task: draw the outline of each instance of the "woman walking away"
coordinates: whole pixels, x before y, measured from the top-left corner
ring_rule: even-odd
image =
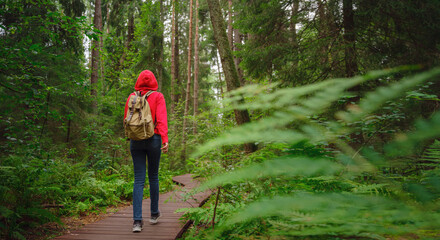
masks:
[[[135,129],[133,121],[142,122],[148,122],[147,118],[155,124],[151,125],[151,134],[147,134],[148,130],[148,126],[144,125],[138,125],[136,130],[127,135],[130,139],[130,151],[132,156],[134,168],[133,205],[133,232],[140,232],[143,226],[142,209],[143,192],[146,174],[146,158],[148,161],[148,171],[150,198],[151,200],[150,211],[151,215],[150,220],[150,224],[156,224],[161,214],[158,207],[159,197],[159,182],[158,175],[161,152],[167,153],[168,149],[168,133],[166,103],[163,94],[155,91],[158,89],[158,84],[153,73],[148,70],[144,70],[140,74],[135,85],[135,92],[128,97],[125,108],[124,123],[127,132],[127,128]],[[139,138],[136,134],[144,136]],[[147,110],[143,111],[146,106]]]

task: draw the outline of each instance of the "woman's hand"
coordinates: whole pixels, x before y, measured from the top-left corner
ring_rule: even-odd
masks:
[[[164,152],[162,153],[167,153],[168,152],[168,148],[169,148],[168,142],[166,142],[162,145],[164,146],[160,149]]]

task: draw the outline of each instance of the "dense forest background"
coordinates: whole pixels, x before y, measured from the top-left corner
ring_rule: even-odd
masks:
[[[171,176],[190,172],[208,180],[199,190],[214,188],[216,195],[203,208],[186,210],[185,217],[195,220],[194,225],[187,233],[186,239],[270,239],[349,239],[438,239],[440,235],[440,143],[439,84],[440,38],[440,2],[435,0],[401,1],[373,0],[188,0],[184,1],[170,0],[0,0],[0,237],[8,239],[43,238],[59,234],[44,227],[51,222],[61,223],[64,216],[84,216],[131,200],[133,180],[132,164],[122,123],[126,98],[133,90],[138,74],[146,68],[154,73],[167,103],[169,126],[170,152],[162,156],[160,174],[161,192],[172,189]]]

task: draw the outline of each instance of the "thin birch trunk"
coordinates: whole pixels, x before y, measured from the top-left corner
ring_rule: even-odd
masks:
[[[159,45],[160,50],[158,62],[158,70],[157,68],[158,74],[158,81],[159,79],[158,87],[158,91],[162,91],[163,81],[163,54],[164,50],[163,47],[164,33],[164,29],[165,28],[161,27],[160,31],[160,47]],[[163,1],[164,0],[160,0],[160,20],[163,24],[164,20]]]
[[[195,22],[195,30],[194,51],[194,91],[193,102],[194,110],[193,108],[194,113],[193,130],[193,132],[194,136],[197,132],[197,124],[195,118],[197,116],[198,112],[198,95],[199,85],[198,81],[199,67],[199,55],[198,48],[199,34],[198,29],[199,27],[198,22],[198,18],[199,0],[196,0]]]
[[[193,7],[193,0],[190,0],[189,32],[188,39],[188,52],[187,83],[186,90],[185,105],[183,122],[182,135],[182,142],[183,148],[182,157],[184,160],[186,153],[186,141],[185,134],[187,122],[187,118],[189,109],[190,89],[191,81],[191,73],[192,43],[192,29]]]
[[[221,71],[220,67],[221,63],[219,57],[219,55],[217,55],[215,59],[216,59],[217,63],[218,70],[219,84],[220,94],[222,95],[220,95],[223,100],[224,93],[223,88],[223,81],[221,75]]]
[[[171,21],[172,21],[171,25],[172,23],[171,35],[172,33],[171,40],[171,101],[172,99],[171,106],[171,112],[174,116],[176,103],[176,98],[175,87],[177,78],[176,75],[176,35],[177,37],[176,30],[176,5],[176,1],[178,0],[172,0],[172,17]]]

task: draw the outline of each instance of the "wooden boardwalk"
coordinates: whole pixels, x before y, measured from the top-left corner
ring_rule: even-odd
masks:
[[[150,207],[150,199],[143,199],[143,210],[144,224],[142,232],[138,233],[132,233],[132,226],[133,222],[132,217],[132,206],[123,208],[116,213],[102,220],[86,225],[82,228],[65,235],[54,239],[75,239],[106,240],[141,239],[175,239],[181,236],[186,226],[190,224],[188,221],[186,224],[180,222],[179,219],[184,213],[174,213],[179,208],[199,207],[207,200],[211,193],[210,191],[196,194],[191,198],[185,197],[186,193],[198,185],[198,182],[192,178],[191,174],[178,176],[173,178],[173,181],[180,185],[175,191],[170,192],[160,195],[159,202],[159,206],[162,216],[159,220],[158,224],[154,225],[149,225]]]

